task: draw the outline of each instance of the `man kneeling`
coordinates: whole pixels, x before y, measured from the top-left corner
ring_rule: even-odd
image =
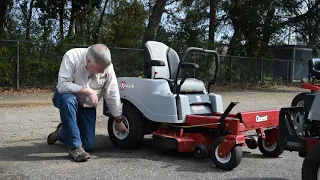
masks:
[[[117,79],[111,60],[111,55],[109,50],[103,43],[90,46],[89,48],[75,48],[68,51],[64,55],[59,69],[57,90],[52,97],[53,105],[59,109],[61,122],[55,131],[48,136],[47,141],[48,144],[53,144],[58,140],[66,145],[70,156],[77,162],[85,161],[91,157],[88,152],[93,151],[95,144],[96,109],[99,99],[103,96],[106,102],[110,112],[116,121],[115,128],[120,132],[128,131],[122,120],[122,109],[118,86]]]

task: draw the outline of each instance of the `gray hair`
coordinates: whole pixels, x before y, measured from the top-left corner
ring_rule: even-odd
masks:
[[[96,44],[89,47],[87,53],[88,58],[92,61],[93,64],[96,64],[97,61],[102,62],[107,68],[111,63],[111,55],[110,51],[105,45],[101,44]]]

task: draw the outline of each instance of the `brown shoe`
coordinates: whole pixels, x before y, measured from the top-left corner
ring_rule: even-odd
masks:
[[[68,148],[69,152],[69,156],[72,157],[74,161],[78,162],[82,162],[87,161],[90,157],[89,153],[85,152],[83,148],[82,147],[81,145],[80,147],[74,148]]]
[[[62,123],[60,123],[57,127],[55,131],[50,134],[49,135],[47,138],[47,142],[49,145],[53,144],[58,140],[59,134],[62,128]]]

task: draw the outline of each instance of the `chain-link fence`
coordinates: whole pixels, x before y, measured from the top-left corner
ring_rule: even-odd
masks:
[[[50,88],[55,86],[57,82],[57,76],[62,58],[65,52],[71,48],[80,47],[88,47],[88,45],[59,44],[45,43],[36,43],[21,41],[16,41],[0,40],[0,87],[5,88]],[[290,82],[291,64],[291,60],[265,59],[220,55],[219,69],[217,79],[217,84],[236,83],[248,83],[271,82],[280,81],[286,83]],[[129,76],[143,76],[143,49],[122,48],[110,47],[113,63],[118,77]],[[200,68],[194,71],[189,72],[190,76],[194,76],[206,82],[213,79],[215,65],[214,62],[214,56],[210,54],[190,54],[186,59],[187,62],[195,62],[199,64]],[[178,54],[182,57],[182,53]]]
[[[282,83],[290,83],[292,82],[290,74],[291,73],[290,68],[292,64],[292,60],[271,59],[263,58],[240,57],[238,56],[220,56],[220,63],[219,82],[222,83],[269,83],[273,82]]]

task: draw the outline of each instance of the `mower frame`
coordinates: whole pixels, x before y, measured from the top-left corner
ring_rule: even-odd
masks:
[[[271,157],[277,157],[284,151],[280,147],[278,141],[278,124],[279,110],[268,110],[241,112],[234,114],[230,113],[234,106],[239,102],[231,102],[224,112],[223,110],[221,95],[210,93],[210,87],[215,84],[219,65],[219,55],[216,51],[195,47],[189,47],[185,52],[182,59],[179,63],[177,73],[173,81],[166,79],[140,78],[130,77],[119,77],[118,80],[120,93],[123,106],[123,119],[130,132],[130,133],[123,137],[120,132],[115,131],[113,118],[109,112],[105,101],[104,100],[103,114],[109,117],[108,124],[109,136],[112,142],[116,147],[125,149],[132,148],[138,148],[145,134],[152,134],[152,143],[158,149],[167,151],[186,152],[193,152],[196,158],[205,158],[209,155],[216,167],[226,170],[231,170],[235,168],[240,164],[242,157],[242,147],[247,145],[251,149],[259,148],[263,155]],[[197,64],[183,62],[191,51],[196,51],[207,54],[214,54],[215,67],[213,79],[209,82],[206,90],[199,94],[183,94],[181,91],[187,76],[182,76],[180,83],[177,81],[182,67],[197,68]],[[210,111],[198,114],[191,114],[191,104],[206,103]],[[153,66],[157,67],[169,64],[156,59],[151,59],[151,61],[145,61],[145,67]],[[247,135],[246,132],[254,129],[256,135]],[[133,86],[139,88],[144,87],[144,89],[140,89],[133,91]],[[158,74],[155,70],[150,76],[155,76]],[[165,106],[161,105],[160,101],[168,103]],[[173,83],[169,89],[168,83]],[[161,73],[162,69],[156,70]],[[162,51],[160,47],[157,51]]]

